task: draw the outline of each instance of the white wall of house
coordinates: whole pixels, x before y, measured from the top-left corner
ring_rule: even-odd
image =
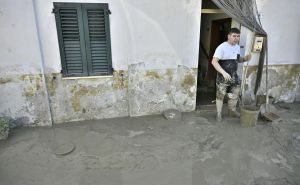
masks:
[[[131,115],[140,115],[158,113],[165,109],[178,106],[181,110],[194,110],[196,75],[195,71],[197,67],[198,56],[201,0],[166,0],[162,1],[156,0],[151,1],[147,0],[59,0],[54,2],[107,3],[111,11],[110,20],[110,27],[112,58],[112,63],[116,72],[113,76],[93,79],[83,78],[77,80],[65,79],[60,75],[61,65],[55,19],[52,10],[54,0],[1,0],[0,5],[0,19],[1,23],[0,38],[1,44],[0,49],[1,61],[0,65],[1,77],[1,86],[0,93],[8,95],[0,99],[1,106],[0,116],[8,116],[17,121],[21,119],[20,124],[35,125],[47,125],[51,122],[49,105],[47,103],[49,94],[52,119],[56,122],[60,122],[90,119],[96,119],[121,116],[128,116],[130,107],[133,111]],[[161,97],[166,98],[167,103],[157,105],[154,101],[161,101]],[[134,73],[128,73],[130,66],[134,66]],[[135,96],[141,92],[145,92],[144,96]],[[142,87],[134,87],[137,83]],[[145,107],[141,111],[139,107]],[[147,93],[151,91],[151,96]],[[48,92],[45,85],[47,84]]]
[[[1,75],[18,74],[37,74],[41,72],[41,58],[39,45],[35,22],[34,11],[33,7],[32,0],[1,0],[0,5],[0,27],[1,25],[0,34],[0,57],[1,55],[0,71]]]
[[[0,116],[10,118],[13,125],[50,125],[51,123],[50,113],[44,79],[42,74],[42,63],[39,43],[32,0],[2,0],[0,3],[0,44],[0,95]]]
[[[172,67],[176,68],[178,64],[185,65],[189,67],[197,67],[199,33],[200,15],[200,10],[201,2],[197,0],[186,1],[184,0],[166,0],[162,1],[158,0],[88,0],[58,0],[54,2],[70,2],[109,3],[109,7],[112,13],[110,16],[110,21],[112,56],[113,67],[117,70],[127,70],[129,64],[144,62],[152,63],[146,67],[149,69],[163,69]],[[45,62],[48,70],[59,72],[61,68],[55,21],[54,14],[51,13],[53,6],[53,0],[35,0],[37,10],[39,30],[41,35],[43,49],[45,57]]]
[[[300,23],[299,19],[300,15],[300,0],[284,0],[286,1],[278,0],[257,0],[257,4],[259,12],[263,14],[261,20],[263,27],[268,34],[269,38],[269,64],[300,64],[300,27]]]
[[[91,79],[68,80],[62,79],[60,74],[61,66],[56,28],[55,17],[51,12],[53,7],[53,0],[1,0],[0,5],[0,54],[1,58],[0,69],[0,93],[5,96],[0,96],[0,116],[7,116],[24,125],[51,125],[51,118],[58,122],[132,115],[141,115],[159,113],[168,108],[177,108],[182,111],[194,110],[196,98],[196,85],[199,45],[200,28],[201,0],[89,0],[58,0],[54,2],[108,3],[111,11],[110,22],[113,67],[117,72],[111,77]],[[269,64],[300,64],[300,48],[299,44],[300,36],[300,22],[296,19],[300,18],[300,1],[292,0],[285,1],[277,0],[257,0],[259,11],[263,13],[262,22],[264,28],[269,34]],[[280,86],[281,79],[272,86],[276,96],[288,101],[293,100],[292,96],[298,96],[295,89],[300,88],[293,82],[298,83],[299,73],[295,70],[291,79],[284,87]],[[279,73],[288,73],[295,67],[284,67],[280,68],[272,68],[274,77]],[[250,32],[245,31],[247,37],[245,41],[245,47],[249,47],[252,40]],[[253,54],[253,58],[249,65],[256,65],[258,61],[258,54]],[[254,78],[247,81],[250,88]],[[49,107],[47,94],[49,94],[51,102]],[[49,86],[46,92],[45,80]],[[50,118],[50,106],[53,114]]]

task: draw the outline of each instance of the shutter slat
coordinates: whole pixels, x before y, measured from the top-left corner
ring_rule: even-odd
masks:
[[[107,56],[106,53],[99,53],[95,54],[92,54],[92,56],[95,60],[97,56],[98,59],[99,58],[103,58]]]
[[[100,46],[102,45],[94,47],[97,48],[102,49],[106,49],[108,47],[104,45]],[[95,50],[95,52],[96,52],[96,51]]]
[[[73,69],[82,70],[82,65],[72,64],[68,64],[68,69]]]
[[[77,68],[81,69],[82,67],[82,63],[69,63],[68,65],[68,69],[73,68]]]
[[[72,63],[76,62],[80,63],[81,61],[81,57],[66,57],[66,59],[71,61],[72,59]],[[71,63],[70,61],[69,63]]]
[[[95,58],[92,58],[96,61],[95,62],[102,60],[100,61],[105,61],[107,57],[105,56],[101,57],[103,56],[99,56],[98,58],[93,57]]]
[[[67,50],[69,51],[65,51],[66,53],[71,55],[74,56],[81,56],[81,55],[80,51],[73,51]]]
[[[100,31],[101,32],[105,32],[105,29],[99,28],[101,29],[97,28],[90,28],[90,32],[95,32]],[[75,30],[71,28],[70,30]]]
[[[94,48],[95,47],[104,47],[105,46],[106,48],[106,44],[103,43],[103,44],[98,43],[100,44],[94,43],[95,44],[92,43],[90,44],[93,44]]]
[[[105,17],[104,19],[104,16],[90,16],[89,19],[89,21],[97,22],[101,22],[104,21]]]
[[[95,67],[104,67],[102,66],[107,67],[107,63],[101,63],[93,65]],[[105,61],[104,60],[104,62],[105,62]]]
[[[76,47],[65,47],[65,51],[78,51],[78,54],[80,52],[80,48]]]
[[[81,70],[71,69],[73,70],[68,70],[69,74],[69,76],[73,76],[74,74],[81,75],[82,74],[82,70]]]
[[[75,27],[64,27],[64,29],[63,27],[64,31],[74,31],[77,32],[75,31],[79,32],[79,30]]]
[[[76,70],[76,73],[82,73],[83,71],[82,72],[82,67],[72,67],[68,66],[68,70],[70,73],[74,73]]]
[[[101,49],[93,51],[92,52],[91,54],[94,56],[96,55],[100,55],[98,54],[102,55],[108,53],[104,50],[106,49],[104,48],[102,49]]]
[[[100,34],[98,33],[102,34],[105,34],[105,30],[103,29],[104,30],[94,29],[90,29],[90,32],[88,33],[93,34],[98,34],[96,33]]]
[[[93,57],[94,63],[92,64],[99,62],[97,61],[101,60],[104,61],[102,60],[107,60],[107,57],[105,57],[105,59],[98,57]]]
[[[67,44],[69,45],[65,45],[65,47],[72,48],[77,48],[77,45],[71,44]]]

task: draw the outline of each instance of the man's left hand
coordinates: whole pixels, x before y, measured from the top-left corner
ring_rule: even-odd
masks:
[[[251,54],[249,54],[243,57],[245,58],[244,59],[243,58],[244,62],[251,60]]]

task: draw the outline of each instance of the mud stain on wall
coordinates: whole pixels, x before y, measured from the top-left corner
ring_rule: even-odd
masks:
[[[55,96],[57,88],[58,88],[58,77],[62,75],[59,73],[52,73],[47,75],[46,74],[46,78],[48,91],[50,95],[51,96]]]
[[[32,97],[38,93],[42,93],[40,92],[42,81],[42,75],[40,74],[38,75],[23,75],[18,78],[23,82],[24,82],[25,86],[24,91],[24,95],[27,97]]]
[[[61,74],[53,73],[47,75],[47,85],[50,97],[54,123],[59,123],[73,121],[108,118],[124,116],[128,115],[128,98],[127,94],[128,82],[128,71],[119,70],[118,71],[114,71],[113,76],[85,77],[73,78],[63,78]]]
[[[193,90],[194,92],[193,87],[195,87],[196,84],[195,75],[191,74],[187,74],[184,78],[184,79],[181,84],[182,88],[187,92],[190,97],[196,96],[195,95],[195,91],[194,93]]]
[[[297,93],[298,83],[300,72],[300,64],[288,64],[286,65],[270,65],[268,68],[268,89],[269,95],[273,97],[277,101],[292,102],[299,98],[299,93]],[[247,72],[246,77],[246,82],[244,85],[245,90],[245,94],[247,97],[248,100],[250,95],[253,102],[254,100],[254,90],[256,79],[257,70],[257,66],[249,66]],[[261,83],[258,91],[258,95],[263,95],[266,91],[266,73],[265,69],[263,70]]]
[[[120,71],[114,71],[113,78],[113,88],[114,90],[118,90],[126,88],[127,90],[128,86],[128,72],[123,70],[118,70]]]
[[[167,69],[165,75],[168,77],[169,81],[172,81],[174,73],[171,69]]]
[[[13,81],[12,80],[11,78],[0,78],[0,85],[3,84],[9,83]]]
[[[1,93],[6,94],[5,98],[0,98],[1,110],[1,115],[9,117],[12,121],[12,127],[25,126],[36,126],[51,125],[51,122],[47,97],[46,94],[46,89],[43,81],[42,74],[24,74],[22,75],[10,75],[0,78],[0,85],[6,86],[8,88],[1,88]],[[11,99],[12,101],[8,103],[7,99]]]
[[[157,71],[156,71],[150,70],[152,71],[147,71],[145,75],[147,77],[148,77],[155,79],[161,79],[161,77]]]

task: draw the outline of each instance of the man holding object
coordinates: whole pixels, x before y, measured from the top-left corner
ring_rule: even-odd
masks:
[[[219,45],[216,49],[212,60],[212,64],[217,71],[216,84],[217,91],[216,92],[216,103],[217,113],[216,118],[218,122],[222,121],[222,110],[224,97],[228,91],[228,115],[231,117],[238,117],[241,115],[236,111],[236,106],[238,101],[240,90],[240,82],[239,78],[237,74],[238,63],[249,61],[251,59],[251,55],[249,54],[244,57],[240,57],[240,47],[238,43],[240,39],[240,30],[236,28],[230,28],[228,35],[228,40]]]

